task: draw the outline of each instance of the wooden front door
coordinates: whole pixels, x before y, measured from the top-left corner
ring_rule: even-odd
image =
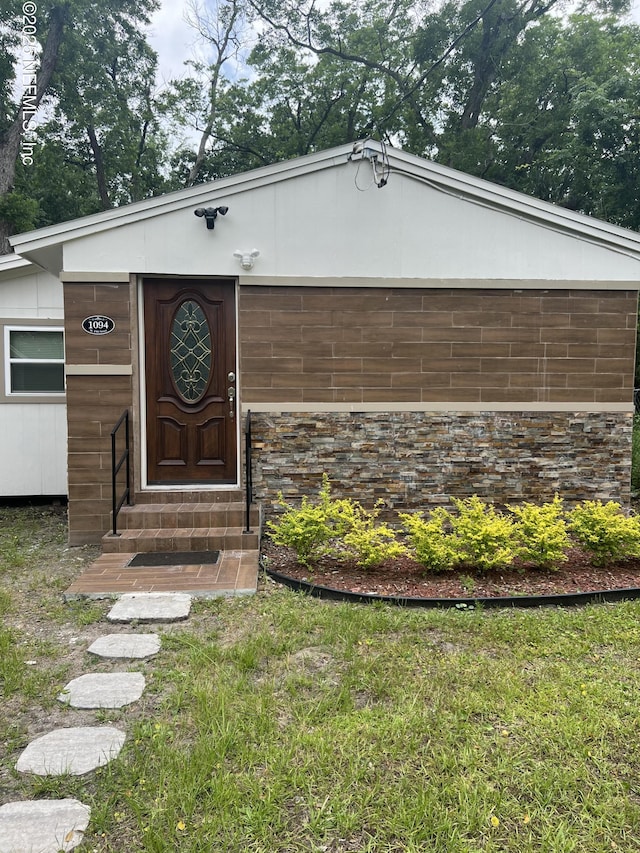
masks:
[[[144,284],[145,353],[147,436],[147,479],[149,484],[178,484],[182,485],[233,484],[237,479],[235,286],[232,280],[214,280],[210,281],[147,279]]]

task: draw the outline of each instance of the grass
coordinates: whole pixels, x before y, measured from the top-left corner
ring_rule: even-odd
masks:
[[[148,685],[142,702],[108,717],[129,735],[120,759],[86,777],[49,780],[18,776],[12,769],[21,747],[15,736],[0,769],[14,799],[74,796],[93,807],[83,851],[210,851],[270,853],[305,851],[429,851],[452,853],[547,851],[560,853],[640,850],[640,793],[637,727],[640,692],[640,603],[631,602],[578,609],[427,611],[321,602],[266,584],[255,598],[197,603],[189,622],[164,630],[161,654],[145,665]],[[17,681],[13,696],[26,718],[40,700]],[[62,666],[62,658],[83,653],[53,644],[58,656],[42,658],[37,670]],[[82,642],[83,618],[73,607],[66,616]],[[17,641],[33,642],[27,631]],[[57,613],[50,625],[61,627]]]

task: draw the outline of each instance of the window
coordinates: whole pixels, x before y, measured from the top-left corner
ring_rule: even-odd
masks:
[[[63,394],[65,390],[64,381],[64,349],[63,330],[58,328],[44,327],[5,327],[5,349],[6,391],[7,395]]]

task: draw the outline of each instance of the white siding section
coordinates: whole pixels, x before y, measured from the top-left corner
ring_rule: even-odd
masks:
[[[67,439],[66,406],[62,404],[12,404],[0,406],[0,420],[2,427],[2,440],[0,444],[0,496],[67,495]]]
[[[59,280],[50,274],[33,266],[25,275],[24,270],[4,271],[0,264],[0,318],[23,319],[52,319],[63,320],[63,287]]]
[[[333,277],[337,285],[349,278],[428,280],[435,279],[578,281],[637,281],[640,271],[639,258],[618,247],[599,245],[587,236],[552,223],[434,187],[416,178],[392,172],[387,187],[362,189],[371,177],[363,163],[356,186],[357,163],[305,174],[263,186],[218,188],[212,183],[209,206],[229,205],[228,215],[219,217],[212,232],[193,212],[202,202],[70,241],[64,245],[64,271],[112,271],[190,275],[238,275],[242,273],[233,251],[261,251],[252,273],[243,273],[243,281],[285,277]]]
[[[0,401],[0,496],[5,497],[67,494],[67,438],[66,405],[63,401],[42,402],[12,399],[9,403]],[[63,287],[56,277],[30,264],[19,264],[17,259],[11,256],[0,257],[0,354],[1,378],[0,397],[4,396],[4,325],[36,326],[43,329],[50,325],[58,327],[63,323]]]

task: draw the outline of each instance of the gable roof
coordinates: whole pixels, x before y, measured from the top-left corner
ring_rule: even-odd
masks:
[[[28,260],[16,254],[0,255],[0,278],[19,275],[18,271],[25,272],[32,268],[32,263]]]
[[[390,182],[396,173],[454,198],[520,219],[619,253],[640,261],[640,234],[588,216],[571,211],[393,148],[386,147],[375,141],[368,141],[345,145],[206,183],[12,237],[10,241],[16,252],[56,274],[62,269],[62,245],[66,242],[93,235],[132,223],[138,223],[202,203],[215,204],[228,196],[330,169],[344,167],[355,160],[361,162],[366,170],[372,168],[373,179],[385,178]]]

